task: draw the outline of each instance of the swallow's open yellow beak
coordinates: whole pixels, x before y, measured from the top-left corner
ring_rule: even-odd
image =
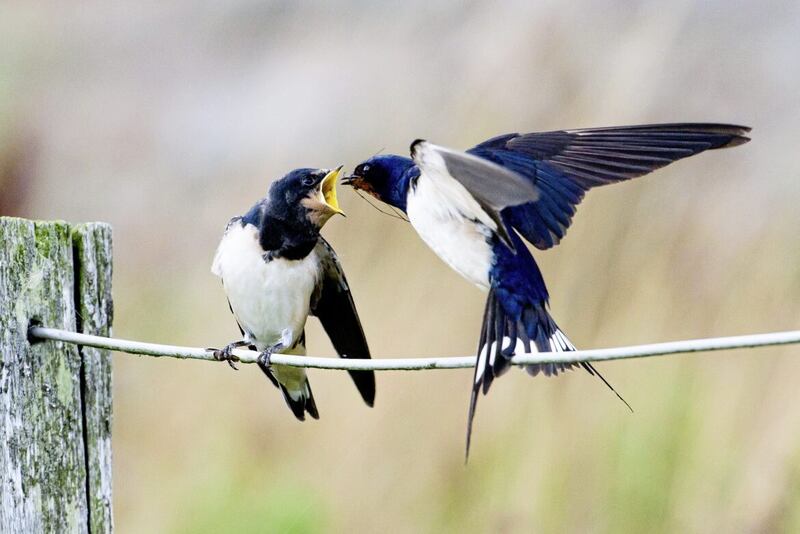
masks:
[[[325,204],[333,213],[338,214],[345,215],[343,211],[340,209],[337,198],[336,184],[341,174],[343,166],[340,165],[339,167],[329,172],[321,181],[320,188]]]

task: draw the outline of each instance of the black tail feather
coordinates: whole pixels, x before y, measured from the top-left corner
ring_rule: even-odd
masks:
[[[550,352],[568,352],[576,349],[551,318],[543,303],[533,303],[524,308],[519,319],[510,318],[492,288],[487,297],[475,369],[468,413],[465,459],[468,459],[475,412],[480,391],[486,394],[495,378],[507,371],[510,366],[510,361],[515,353]],[[534,364],[525,366],[526,371],[533,377],[541,373],[547,376],[556,376],[560,373],[580,366],[592,375],[597,377],[632,411],[631,407],[604,377],[588,362],[558,363]]]
[[[287,405],[291,410],[297,419],[301,421],[305,421],[305,414],[307,413],[314,419],[319,419],[319,414],[310,388],[310,384],[306,381],[306,391],[301,394],[297,400],[293,399],[288,390],[281,384],[279,386],[284,399]]]
[[[284,386],[280,385],[279,387],[283,397],[287,405],[291,410],[296,418],[301,421],[305,421],[305,407],[306,405],[305,400],[302,396],[297,400],[293,400]]]
[[[307,380],[305,384],[305,391],[303,391],[297,400],[293,399],[289,392],[282,383],[281,385],[273,374],[270,368],[260,362],[257,362],[258,366],[273,384],[280,390],[284,400],[296,418],[301,421],[305,421],[305,414],[308,413],[313,419],[319,419],[319,415],[310,385]]]
[[[510,366],[509,360],[514,353],[514,344],[504,347],[505,338],[516,339],[509,336],[510,330],[515,330],[517,321],[510,320],[506,315],[502,306],[496,297],[494,288],[492,288],[487,297],[478,351],[478,357],[473,376],[473,384],[468,413],[465,459],[468,459],[474,416],[479,393],[482,389],[484,395],[487,393],[495,377],[502,375]]]
[[[306,381],[307,396],[305,398],[305,408],[307,413],[314,419],[319,419],[319,415],[310,385],[309,381]]]
[[[580,365],[588,372],[593,376],[597,376],[626,406],[632,414],[634,411],[630,405],[615,389],[594,366],[593,366],[588,362],[580,362]]]

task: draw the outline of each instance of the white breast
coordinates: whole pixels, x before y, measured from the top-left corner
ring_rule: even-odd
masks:
[[[302,333],[309,310],[311,296],[317,283],[320,265],[318,257],[314,251],[301,260],[274,259],[268,262],[263,259],[263,251],[259,245],[257,228],[249,224],[243,225],[238,221],[232,223],[221,240],[212,267],[212,272],[221,278],[236,319],[258,348],[262,350],[279,341],[284,330],[290,329],[293,344]]]
[[[491,235],[491,229],[481,220],[488,218],[478,204],[460,184],[451,178],[441,179],[424,174],[417,179],[416,187],[410,187],[407,199],[407,213],[410,221],[420,236],[433,251],[452,268],[465,278],[483,289],[489,289],[488,276],[493,256],[491,246],[487,240]]]

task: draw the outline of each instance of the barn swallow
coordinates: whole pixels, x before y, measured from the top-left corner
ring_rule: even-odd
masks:
[[[488,293],[478,348],[468,415],[466,450],[468,455],[472,426],[479,390],[486,394],[493,380],[507,370],[514,354],[572,351],[576,349],[548,313],[548,292],[538,267],[522,238],[543,251],[555,245],[564,237],[577,207],[589,189],[638,177],[680,159],[708,150],[735,146],[747,142],[748,127],[720,124],[682,123],[567,130],[522,134],[515,133],[496,136],[464,152],[417,140],[411,144],[411,158],[394,155],[377,155],[359,164],[343,182],[405,212],[416,231],[431,249],[454,270]],[[536,364],[525,366],[528,374],[551,376],[578,365],[613,388],[589,362]]]
[[[336,182],[341,173],[342,166],[334,170],[298,168],[272,184],[266,197],[258,201],[245,215],[233,218],[228,224],[213,260],[212,273],[221,277],[229,306],[244,337],[215,352],[217,359],[233,361],[232,349],[247,346],[261,352],[257,364],[281,393],[288,406],[299,420],[305,420],[305,413],[318,420],[319,415],[304,368],[269,364],[272,353],[305,354],[304,327],[309,314],[318,317],[339,356],[345,358],[370,359],[370,351],[343,270],[332,247],[320,234],[320,229],[334,214],[343,214],[337,202]],[[373,407],[375,392],[374,372],[370,371],[351,371],[350,374],[364,401]]]

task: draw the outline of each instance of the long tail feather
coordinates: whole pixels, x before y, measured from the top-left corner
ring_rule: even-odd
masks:
[[[487,297],[473,381],[468,414],[466,439],[465,462],[469,456],[474,418],[479,392],[487,393],[495,378],[506,372],[510,366],[510,361],[514,354],[542,352],[564,352],[576,350],[574,346],[551,318],[543,303],[530,303],[519,314],[519,319],[509,316],[492,287]],[[588,361],[577,363],[553,363],[528,365],[524,368],[532,377],[542,373],[546,376],[556,376],[560,373],[580,366],[590,374],[597,377],[633,412],[631,406],[597,370]]]

